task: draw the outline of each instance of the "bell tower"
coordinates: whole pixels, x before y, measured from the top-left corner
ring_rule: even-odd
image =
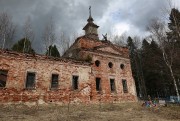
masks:
[[[84,31],[85,29],[85,36],[90,37],[90,38],[99,40],[98,33],[97,29],[98,29],[99,26],[98,26],[92,22],[94,21],[91,15],[91,5],[89,8],[89,19],[88,17],[87,22],[88,22],[83,29]]]

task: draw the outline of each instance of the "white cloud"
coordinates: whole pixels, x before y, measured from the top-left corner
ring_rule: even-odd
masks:
[[[112,33],[116,35],[120,35],[124,33],[129,31],[130,29],[130,25],[126,23],[118,23],[114,25],[112,29]]]

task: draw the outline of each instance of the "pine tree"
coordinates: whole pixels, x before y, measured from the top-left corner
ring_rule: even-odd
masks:
[[[46,52],[46,54],[47,56],[60,57],[60,54],[55,44],[54,46],[50,45],[48,51],[50,52]]]
[[[169,24],[168,22],[168,27],[170,30],[170,32],[167,32],[168,40],[172,42],[177,42],[179,45],[180,47],[180,13],[178,9],[173,8],[171,11],[169,18],[170,22]]]
[[[12,50],[23,53],[24,52],[25,53],[34,54],[35,52],[31,45],[31,44],[30,40],[24,38],[18,41],[18,42],[13,45]]]
[[[131,62],[131,65],[133,76],[136,76],[136,72],[135,61],[135,54],[136,48],[134,44],[133,39],[129,36],[127,40],[127,45],[129,48],[129,54]]]
[[[155,41],[152,40],[150,44],[145,40],[144,39],[143,50],[144,51],[143,54],[144,54],[143,59],[143,67],[144,77],[146,84],[147,89],[147,93],[151,95],[151,97],[154,97],[165,96],[165,89],[164,82],[165,76],[163,79],[162,76],[162,72],[164,72],[163,68],[164,66],[164,64],[162,58],[162,54],[160,49],[158,45]]]
[[[127,45],[129,48],[129,52],[131,63],[132,73],[135,80],[137,92],[139,97],[142,98],[146,98],[147,94],[146,93],[146,89],[144,81],[142,69],[141,62],[141,56],[140,51],[135,45],[138,43],[134,42],[134,40],[130,37],[128,37],[127,41]]]

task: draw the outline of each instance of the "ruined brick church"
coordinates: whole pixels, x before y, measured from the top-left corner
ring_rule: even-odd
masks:
[[[59,58],[48,57],[44,55],[37,55],[26,54],[9,51],[0,50],[0,103],[24,103],[28,102],[51,103],[96,103],[100,101],[103,102],[112,102],[133,101],[137,101],[135,83],[132,74],[129,56],[128,47],[120,47],[114,44],[107,40],[106,35],[103,40],[99,40],[97,28],[98,30],[98,26],[94,23],[90,13],[87,23],[83,29],[85,31],[85,35],[77,38],[70,48],[66,51],[63,57]]]

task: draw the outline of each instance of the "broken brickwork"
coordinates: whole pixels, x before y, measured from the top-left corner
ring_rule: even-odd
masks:
[[[86,60],[90,57],[91,58],[90,62],[92,63],[91,68],[91,75],[93,76],[90,76],[91,88],[92,97],[90,97],[91,100],[95,102],[100,101],[104,102],[123,101],[135,101],[136,99],[136,92],[134,80],[132,76],[132,74],[129,56],[129,52],[127,47],[120,47],[113,44],[109,41],[97,40],[90,38],[86,36],[83,36],[78,38],[71,48],[65,53],[64,57],[75,58],[81,60]],[[100,90],[95,89],[97,85],[96,81],[96,78],[100,79]],[[127,85],[127,87],[126,91],[124,91],[123,86],[123,80],[125,80]],[[115,87],[114,87],[113,91],[111,90],[112,86],[112,82],[113,82]],[[74,55],[74,51],[77,52],[75,57],[70,55]],[[96,65],[96,63],[97,62],[100,64]]]
[[[47,103],[52,102],[60,103],[79,102],[88,103],[107,102],[136,101],[136,94],[134,81],[132,77],[131,69],[130,65],[130,61],[128,57],[128,49],[123,47],[122,48],[118,48],[110,42],[98,41],[93,40],[89,38],[83,37],[77,40],[73,46],[75,46],[74,49],[70,49],[64,56],[68,56],[72,52],[77,49],[79,50],[76,56],[80,61],[73,59],[73,55],[71,59],[61,58],[54,58],[41,55],[33,55],[18,53],[10,51],[0,51],[0,70],[7,71],[6,85],[0,89],[0,103],[17,102],[43,102]],[[27,73],[33,73],[35,82],[32,88],[27,88]],[[51,88],[52,82],[52,75],[58,75],[58,84],[57,88]],[[73,89],[73,76],[77,76],[78,80],[76,83],[77,89]],[[122,80],[126,80],[127,89],[125,93],[124,89]],[[92,59],[88,62],[84,61],[88,56]],[[123,65],[123,68],[120,66]]]
[[[135,85],[132,75],[129,56],[128,48],[115,45],[108,41],[106,36],[104,40],[99,40],[97,28],[100,27],[93,23],[93,19],[90,14],[87,25],[82,29],[85,30],[85,35],[78,38],[76,40],[73,44],[65,53],[62,58],[57,58],[49,57],[41,55],[33,55],[14,52],[10,51],[6,51],[0,50],[0,103],[33,102],[40,103],[51,103],[49,102],[58,103],[89,103],[110,102],[137,101]]]
[[[70,101],[76,101],[89,102],[90,88],[90,74],[91,72],[90,63],[83,62],[79,61],[71,60],[56,58],[47,58],[46,56],[21,54],[19,53],[8,51],[0,51],[0,70],[4,70],[8,71],[6,83],[5,87],[0,88],[0,103],[17,102],[38,102],[36,101],[53,102],[66,103]],[[27,74],[28,72],[35,73],[35,83],[34,88],[30,89],[26,88]],[[51,82],[52,74],[56,74],[59,75],[58,84],[58,88],[51,88]],[[78,76],[78,90],[72,90],[72,76]]]

